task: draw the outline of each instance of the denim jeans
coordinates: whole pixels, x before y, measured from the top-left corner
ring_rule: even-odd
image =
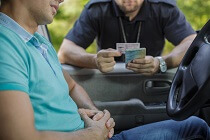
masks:
[[[120,133],[113,136],[110,140],[190,140],[194,139],[198,140],[210,140],[209,128],[206,122],[200,118],[196,117],[193,116],[183,121],[179,121],[169,120],[149,124],[137,127],[129,130],[123,131]]]

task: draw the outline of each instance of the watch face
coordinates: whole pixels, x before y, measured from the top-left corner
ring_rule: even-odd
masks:
[[[160,71],[163,73],[167,71],[167,66],[163,58],[161,57],[157,57],[160,63]]]
[[[162,66],[160,67],[161,71],[162,72],[166,72],[167,69],[166,66]]]

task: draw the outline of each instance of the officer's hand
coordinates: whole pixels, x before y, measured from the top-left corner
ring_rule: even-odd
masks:
[[[127,64],[127,69],[131,70],[135,72],[140,73],[144,75],[153,75],[159,71],[159,60],[156,58],[151,56],[147,56],[144,58],[138,59],[134,59],[132,62]]]
[[[103,111],[104,115],[103,116],[100,120],[96,121],[93,120],[89,117],[88,116],[86,113],[87,112],[83,109],[79,109],[79,113],[85,124],[85,128],[88,128],[93,130],[92,132],[96,133],[96,135],[94,136],[99,137],[96,139],[105,140],[109,138],[109,134],[110,130],[106,127],[106,123],[110,118],[110,113],[106,110]]]
[[[110,48],[108,49],[99,51],[97,54],[97,56],[95,60],[97,67],[100,71],[104,73],[112,71],[114,68],[114,66],[116,63],[114,59],[114,57],[118,57],[121,56],[121,53],[118,51],[114,49],[110,49]]]

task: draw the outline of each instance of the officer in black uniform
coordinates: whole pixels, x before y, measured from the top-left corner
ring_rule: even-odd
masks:
[[[114,57],[118,57],[122,55],[116,50],[116,43],[140,43],[141,48],[146,48],[147,56],[142,59],[136,59],[128,64],[127,68],[136,72],[146,75],[152,75],[158,72],[165,72],[169,68],[177,67],[186,51],[197,34],[195,32],[187,21],[181,11],[177,8],[175,0],[91,0],[85,7],[80,17],[65,38],[62,44],[58,54],[61,63],[66,63],[82,67],[91,68],[96,68],[103,72],[108,72],[113,70],[115,63]],[[175,47],[169,55],[160,57],[165,42],[165,38],[171,42]],[[99,52],[96,54],[90,54],[85,52],[85,49],[93,42],[96,37]]]

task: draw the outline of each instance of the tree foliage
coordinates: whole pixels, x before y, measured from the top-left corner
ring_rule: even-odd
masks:
[[[58,50],[60,45],[61,45],[63,39],[68,32],[72,27],[74,23],[79,16],[84,6],[88,1],[89,0],[65,0],[65,2],[61,5],[57,15],[56,16],[52,24],[48,25],[48,26],[50,33],[52,42],[55,47],[56,50]],[[177,4],[178,6],[185,15],[187,19],[191,24],[194,29],[197,30],[201,29],[204,24],[210,19],[210,1],[202,0],[177,0]],[[166,54],[170,52],[173,48],[171,44],[167,42],[163,53]],[[87,51],[92,53],[96,53],[96,46],[94,42],[87,50]]]

